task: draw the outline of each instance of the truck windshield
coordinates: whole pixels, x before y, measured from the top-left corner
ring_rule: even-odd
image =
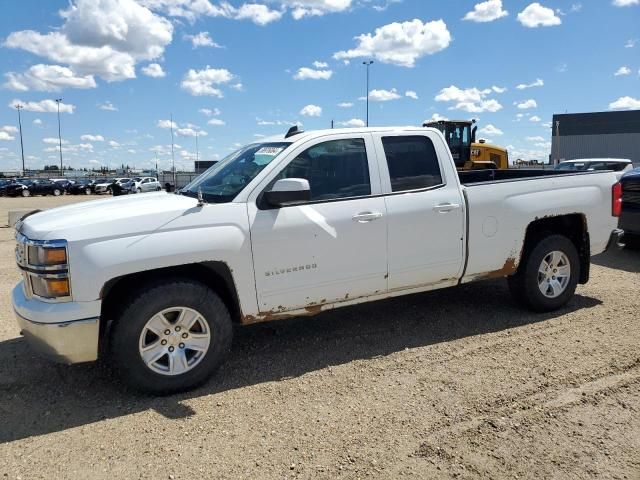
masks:
[[[211,203],[224,203],[232,201],[257,175],[283,151],[289,146],[291,142],[271,142],[267,143],[257,143],[246,146],[228,156],[213,166],[182,189],[180,193],[189,196],[197,197],[199,189],[205,201]]]

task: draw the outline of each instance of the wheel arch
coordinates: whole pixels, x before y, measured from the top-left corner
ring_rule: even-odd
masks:
[[[101,289],[100,296],[102,301],[100,329],[100,336],[102,344],[107,336],[105,334],[122,307],[134,294],[142,286],[151,282],[157,282],[163,278],[170,279],[181,278],[199,281],[209,287],[219,295],[229,310],[233,323],[240,323],[241,315],[241,308],[231,268],[225,262],[215,261],[210,261],[183,265],[166,267],[134,273],[114,278],[106,282]]]
[[[585,215],[580,213],[552,216],[548,216],[534,220],[527,227],[525,237],[524,245],[521,256],[521,265],[528,254],[535,246],[539,239],[550,234],[559,234],[565,236],[570,239],[577,249],[580,262],[580,272],[579,283],[584,284],[588,282],[590,271],[590,241],[587,220]]]

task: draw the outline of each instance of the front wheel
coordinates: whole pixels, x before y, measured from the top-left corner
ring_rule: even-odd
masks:
[[[54,189],[52,193],[53,193],[54,196],[59,196],[61,195],[61,191],[58,189]]]
[[[142,193],[142,190],[139,186],[136,191],[138,192],[136,193]]]
[[[554,234],[550,234],[539,239],[533,247],[525,256],[516,274],[508,278],[509,288],[514,298],[522,305],[534,311],[541,312],[549,312],[560,308],[566,304],[574,294],[580,275],[580,263],[577,250],[573,242],[565,236]]]
[[[140,290],[138,296],[128,303],[114,321],[110,351],[116,367],[127,384],[136,389],[157,394],[167,394],[191,389],[207,380],[217,369],[230,349],[232,337],[232,325],[229,311],[219,296],[205,285],[192,280],[174,279],[152,283]]]
[[[91,195],[92,191],[91,192],[91,188],[87,187],[86,189],[85,187],[85,194],[87,195]]]
[[[23,197],[28,197],[32,194],[31,193],[28,189],[23,189],[21,194],[22,194]]]

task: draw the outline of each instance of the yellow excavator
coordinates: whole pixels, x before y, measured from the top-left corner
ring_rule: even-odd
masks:
[[[431,127],[440,130],[443,134],[451,151],[456,166],[458,170],[492,169],[509,169],[508,152],[505,148],[495,145],[486,143],[482,138],[476,142],[476,134],[477,128],[475,120],[441,120],[423,123],[423,127]]]

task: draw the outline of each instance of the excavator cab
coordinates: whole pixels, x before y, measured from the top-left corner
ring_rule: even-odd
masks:
[[[444,136],[452,154],[455,165],[458,169],[462,169],[471,159],[471,147],[475,140],[475,136],[477,127],[472,126],[476,121],[447,121],[441,120],[437,121],[424,123],[422,127],[431,127],[440,130]]]
[[[450,149],[457,169],[462,170],[489,169],[508,169],[508,154],[507,150],[499,146],[488,144],[483,140],[476,141],[476,134],[477,128],[475,120],[439,120],[441,121],[425,122],[422,127],[428,127],[435,128],[442,132]]]

